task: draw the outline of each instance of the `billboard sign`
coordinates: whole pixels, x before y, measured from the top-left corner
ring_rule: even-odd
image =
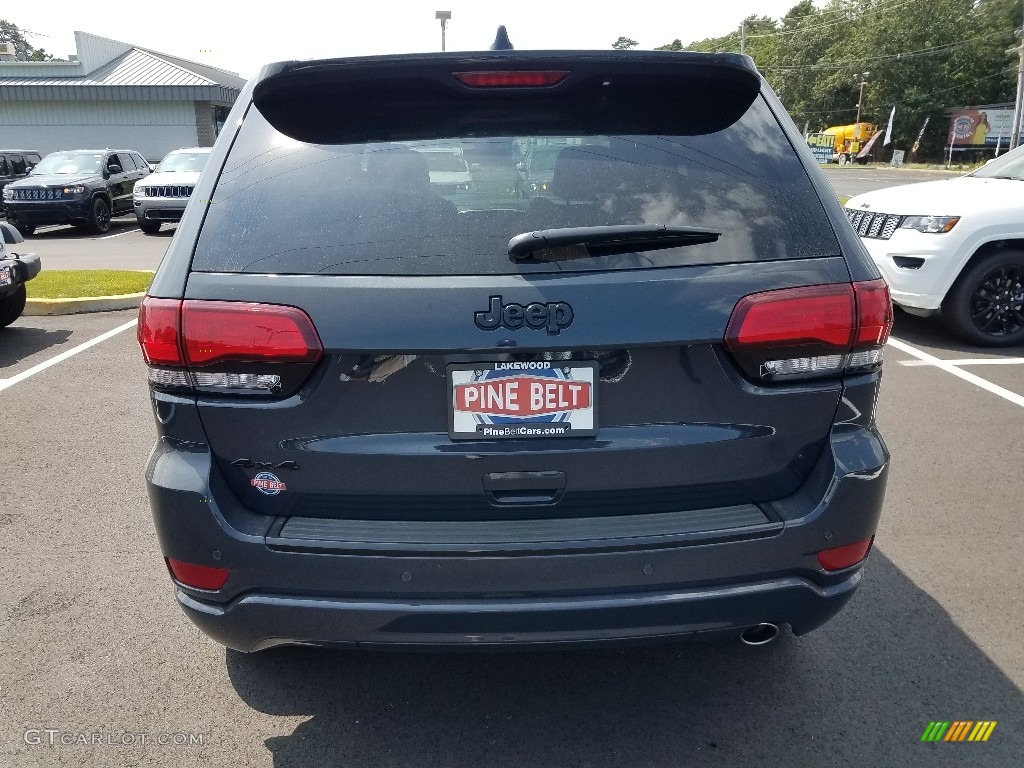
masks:
[[[1012,133],[1013,109],[965,109],[952,112],[947,144],[954,144],[959,147],[995,147],[998,140],[1002,137],[1002,144],[1007,144]]]

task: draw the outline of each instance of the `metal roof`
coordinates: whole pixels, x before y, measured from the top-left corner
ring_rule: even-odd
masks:
[[[150,99],[197,100],[232,103],[245,83],[244,79],[232,73],[134,46],[125,53],[81,76],[38,77],[10,76],[11,69],[0,66],[0,101],[61,99],[65,100]]]

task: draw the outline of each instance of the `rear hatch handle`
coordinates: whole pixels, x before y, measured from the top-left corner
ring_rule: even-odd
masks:
[[[549,229],[523,233],[515,236],[509,241],[507,252],[512,262],[534,261],[539,262],[548,262],[613,255],[716,242],[722,233],[713,230],[691,227],[671,227],[664,225],[645,224],[639,225],[596,226]]]
[[[557,502],[565,491],[566,483],[566,476],[564,472],[556,471],[539,471],[537,472],[519,472],[491,473],[483,475],[483,488],[490,502],[497,505],[524,505],[551,504]]]

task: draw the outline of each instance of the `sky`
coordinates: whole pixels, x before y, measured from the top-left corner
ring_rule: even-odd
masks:
[[[556,0],[515,0],[509,3],[449,0],[362,0],[356,3],[297,0],[281,2],[222,0],[129,3],[100,12],[95,4],[67,0],[23,1],[0,5],[0,17],[33,33],[29,42],[63,59],[75,52],[73,31],[84,31],[236,72],[247,78],[256,74],[263,63],[282,60],[432,51],[440,49],[441,28],[434,11],[445,10],[453,13],[445,35],[449,52],[488,49],[499,24],[504,24],[516,49],[608,49],[620,35],[637,40],[640,49],[650,49],[678,38],[684,43],[728,33],[750,14],[782,17],[797,0],[715,0],[711,2],[648,0],[610,3],[603,0],[560,2]]]

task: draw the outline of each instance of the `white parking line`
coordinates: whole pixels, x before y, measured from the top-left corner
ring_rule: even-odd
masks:
[[[964,359],[944,360],[947,364],[959,366],[982,365],[1019,365],[1024,364],[1024,358],[971,358],[969,359]],[[930,362],[922,360],[912,360],[908,361],[899,361],[900,365],[911,367],[924,366],[932,364]]]
[[[121,232],[111,235],[107,235],[95,239],[102,240],[117,237],[134,232],[138,232],[142,230],[135,228]]]
[[[133,327],[137,324],[137,318],[133,320],[74,347],[19,374],[4,380],[0,380],[0,392],[44,370],[61,362],[126,330]]]
[[[1001,397],[1019,406],[1024,407],[1024,397],[1018,394],[990,382],[972,373],[963,370],[951,362],[942,360],[930,354],[916,348],[900,340],[890,337],[888,344],[926,363],[971,383],[991,393]]]

